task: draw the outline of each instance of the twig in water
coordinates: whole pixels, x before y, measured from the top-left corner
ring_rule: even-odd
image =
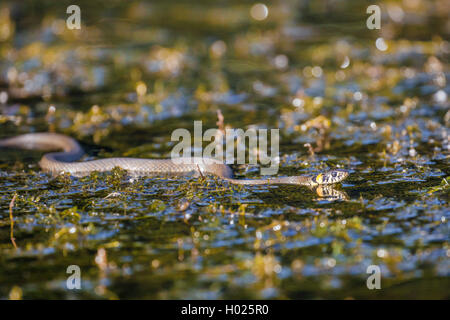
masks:
[[[224,117],[220,109],[218,109],[217,112],[218,122],[217,120],[216,124],[221,132],[225,134]]]
[[[106,199],[107,199],[111,197],[117,197],[121,196],[121,193],[119,192],[113,192],[109,194],[105,197],[103,198]]]
[[[17,193],[15,193],[11,201],[9,206],[10,224],[10,238],[13,245],[17,250],[17,246],[15,242],[14,233],[14,224],[13,213],[13,209],[16,197],[17,197]]]
[[[315,154],[314,150],[311,144],[309,143],[305,143],[307,144],[303,144],[305,145],[303,146],[308,148],[308,152],[310,153],[310,156],[314,156]]]
[[[200,174],[202,178],[202,179],[206,179],[205,178],[198,164],[197,163],[197,167]]]

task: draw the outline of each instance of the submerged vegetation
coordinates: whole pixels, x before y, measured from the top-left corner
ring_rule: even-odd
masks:
[[[382,29],[367,30],[366,1],[269,1],[264,12],[251,1],[187,1],[167,2],[161,1],[81,2],[82,29],[70,30],[65,27],[66,6],[50,1],[3,1],[0,5],[0,138],[31,132],[51,131],[67,134],[82,142],[88,159],[115,157],[168,158],[174,143],[170,135],[177,127],[192,130],[194,120],[202,120],[205,128],[280,128],[280,176],[311,174],[332,168],[348,169],[351,176],[333,191],[295,186],[235,186],[209,176],[135,178],[120,169],[77,178],[69,175],[50,176],[39,169],[40,151],[0,150],[0,298],[98,298],[211,299],[270,298],[290,299],[309,298],[449,298],[449,241],[450,126],[449,8],[445,0],[382,1]],[[382,290],[369,290],[366,285],[368,265],[380,265]],[[66,288],[67,266],[78,265],[81,270],[81,289],[70,290]],[[258,166],[235,166],[239,178],[259,177]]]

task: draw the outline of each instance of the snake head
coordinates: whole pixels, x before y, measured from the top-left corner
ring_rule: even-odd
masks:
[[[341,182],[342,181],[346,178],[347,178],[349,174],[347,171],[341,170],[332,170],[327,172],[319,174],[313,178],[314,182],[320,185],[332,184]]]

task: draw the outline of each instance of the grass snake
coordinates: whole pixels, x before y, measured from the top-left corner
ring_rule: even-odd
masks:
[[[254,179],[234,179],[232,168],[218,160],[209,158],[150,159],[130,158],[121,157],[77,162],[84,154],[82,147],[75,139],[61,134],[53,133],[30,133],[0,140],[0,147],[5,147],[46,151],[63,150],[62,152],[54,152],[45,154],[39,162],[40,167],[45,171],[57,174],[66,172],[76,176],[82,176],[94,171],[104,172],[119,167],[131,174],[141,175],[170,174],[183,174],[190,173],[211,174],[234,184],[247,185],[288,184],[310,186],[328,185],[341,182],[348,176],[348,172],[340,169],[327,171],[313,176],[295,176]]]

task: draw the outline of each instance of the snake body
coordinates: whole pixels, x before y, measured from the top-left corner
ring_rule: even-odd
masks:
[[[247,185],[289,184],[309,186],[326,185],[340,182],[348,176],[348,172],[343,170],[332,170],[313,176],[298,176],[280,177],[265,179],[234,179],[232,169],[227,165],[215,159],[205,158],[155,159],[125,158],[110,158],[80,162],[76,162],[84,155],[83,149],[75,139],[61,134],[51,133],[30,133],[0,140],[0,147],[4,147],[47,151],[56,150],[64,150],[60,152],[46,153],[39,162],[40,167],[45,171],[55,174],[66,172],[76,176],[82,176],[94,171],[110,171],[116,167],[120,167],[131,174],[140,175],[171,174],[184,174],[194,172],[204,174],[211,174],[234,184]]]

